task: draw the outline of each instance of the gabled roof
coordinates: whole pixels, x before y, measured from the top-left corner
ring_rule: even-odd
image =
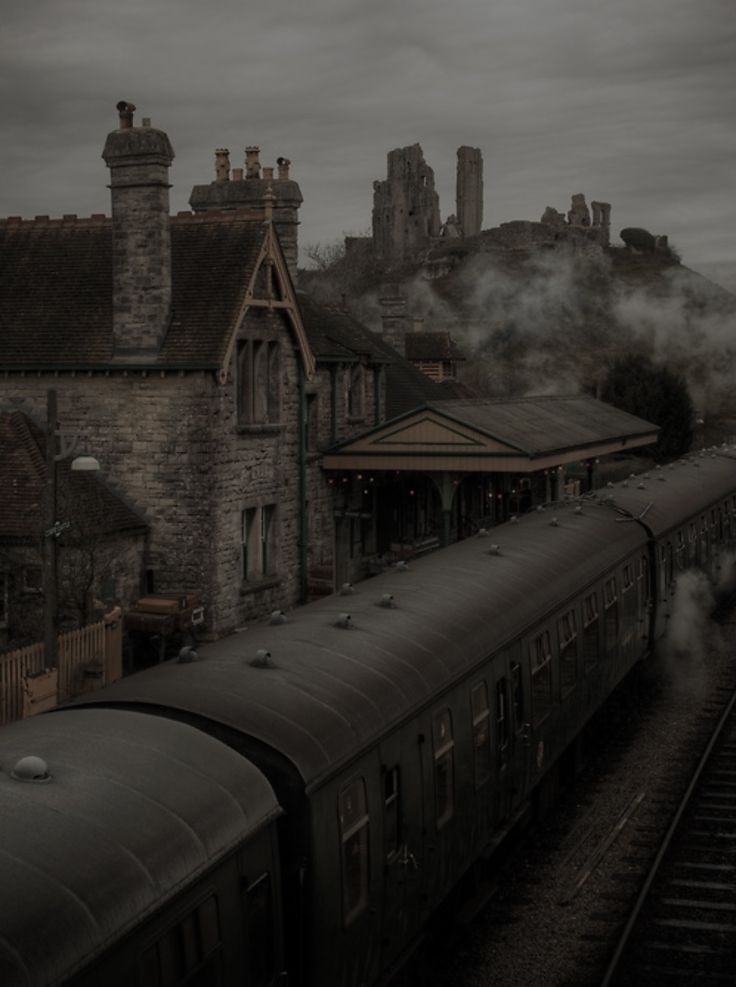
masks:
[[[13,218],[0,221],[0,368],[86,368],[113,364],[112,303],[112,221],[102,215],[85,219],[21,221]],[[180,214],[171,218],[172,302],[171,320],[155,365],[162,367],[221,367],[231,338],[242,312],[246,291],[251,283],[270,225],[246,212]]]
[[[386,368],[386,415],[392,418],[427,402],[462,397],[467,393],[465,388],[456,382],[445,382],[438,384],[420,371],[388,343],[381,335],[370,330],[345,310],[321,304],[305,292],[296,293],[310,345],[317,359],[325,361],[338,360],[349,362],[365,354],[371,362],[384,364]]]
[[[507,401],[459,399],[430,402],[336,446],[325,455],[322,465],[328,469],[395,469],[528,472],[593,456],[605,455],[656,441],[658,427],[587,395],[530,397]]]
[[[23,412],[0,413],[0,542],[23,542],[39,538],[44,525],[43,514],[43,498],[46,479],[45,435]],[[84,533],[100,535],[145,529],[148,523],[138,513],[93,474],[71,471],[70,460],[61,460],[57,466],[57,513],[63,513],[70,504],[74,506],[75,519],[83,523]]]

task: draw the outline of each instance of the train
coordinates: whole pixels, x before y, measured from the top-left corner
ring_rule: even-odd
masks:
[[[230,987],[372,987],[387,981],[461,882],[471,876],[557,775],[592,717],[635,665],[647,660],[666,631],[679,573],[697,566],[718,582],[732,566],[736,541],[736,453],[726,448],[701,453],[578,498],[534,511],[285,614],[280,611],[236,634],[140,672],[60,708],[0,729],[0,982],[6,987],[131,987]]]

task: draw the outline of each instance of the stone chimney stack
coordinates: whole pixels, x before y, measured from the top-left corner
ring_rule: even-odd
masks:
[[[224,148],[215,149],[215,167],[216,181],[220,182],[229,181],[230,177],[230,171],[229,150]]]
[[[406,356],[406,345],[405,341],[407,325],[406,308],[406,300],[401,294],[397,285],[385,285],[379,303],[381,307],[382,333],[385,340],[402,356]]]
[[[102,155],[110,171],[113,250],[113,328],[115,357],[123,359],[150,358],[157,353],[168,326],[171,304],[171,252],[169,218],[169,168],[175,155],[168,137],[161,129],[133,126],[134,105],[122,101],[116,105],[120,116],[119,128],[108,135]]]
[[[246,157],[245,162],[245,176],[248,180],[261,178],[260,171],[261,167],[259,159],[260,148],[257,146],[249,146],[245,148]]]
[[[277,232],[292,279],[297,280],[299,210],[303,200],[298,183],[290,177],[290,162],[284,157],[277,158],[276,177],[272,166],[261,167],[259,146],[246,146],[245,176],[242,169],[232,168],[230,181],[215,180],[208,185],[195,185],[188,202],[196,213],[214,210],[232,210],[242,208],[266,212],[270,210],[270,217]]]

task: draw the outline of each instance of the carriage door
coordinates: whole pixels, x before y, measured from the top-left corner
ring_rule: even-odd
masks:
[[[495,817],[498,823],[507,818],[522,801],[526,790],[530,737],[530,728],[527,713],[527,701],[523,664],[521,660],[521,646],[517,645],[495,660],[494,733],[495,768],[497,778],[498,804]]]
[[[382,946],[382,965],[384,969],[418,933],[421,927],[422,913],[421,891],[423,878],[423,804],[424,800],[422,760],[424,745],[418,742],[417,723],[405,727],[383,741],[380,746],[383,835],[381,849],[384,879]]]

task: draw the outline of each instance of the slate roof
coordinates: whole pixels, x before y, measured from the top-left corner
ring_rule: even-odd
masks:
[[[23,412],[0,413],[0,541],[18,543],[37,538],[43,526],[43,496],[46,477],[45,450],[45,434]],[[63,513],[65,504],[73,504],[76,518],[83,519],[85,532],[102,535],[144,529],[147,525],[144,519],[92,473],[71,471],[71,460],[61,460],[57,467],[57,513]]]
[[[407,332],[405,338],[406,358],[412,361],[430,360],[445,360],[466,361],[466,356],[453,340],[451,335],[448,331],[432,332],[418,331],[420,332]]]
[[[7,368],[84,368],[109,365],[113,356],[112,315],[112,220],[100,215],[85,219],[21,221],[13,218],[0,221],[0,366]],[[172,317],[156,365],[163,367],[219,367],[264,239],[265,225],[248,211],[211,214],[182,213],[171,218],[172,284]]]
[[[311,347],[317,360],[353,360],[364,353],[372,362],[386,365],[386,414],[389,419],[428,402],[467,396],[467,389],[456,382],[436,383],[419,370],[396,350],[379,334],[373,332],[347,312],[336,307],[321,305],[305,292],[297,292],[297,299]]]
[[[427,402],[429,406],[462,422],[531,456],[540,455],[573,448],[581,448],[608,440],[642,436],[658,430],[658,426],[587,395],[568,396],[531,396],[513,400],[495,401],[480,399],[450,400]]]

